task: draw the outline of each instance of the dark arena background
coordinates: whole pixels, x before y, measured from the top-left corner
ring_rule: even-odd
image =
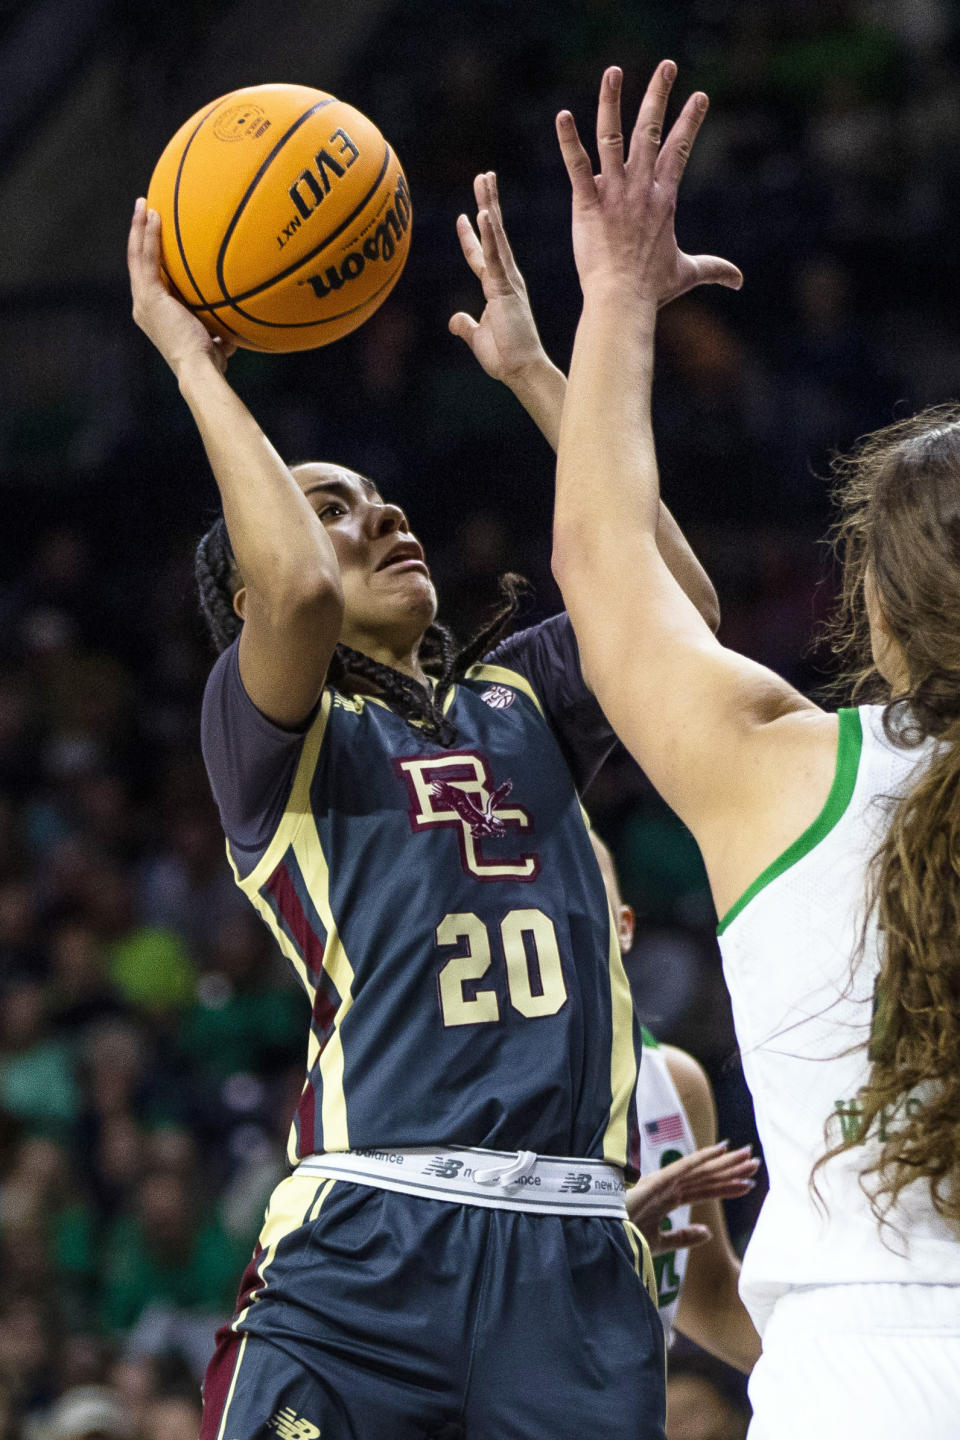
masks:
[[[131,319],[124,253],[130,214],[167,139],[199,105],[238,86],[282,79],[326,89],[370,115],[396,149],[409,179],[414,215],[410,260],[392,296],[360,331],[328,348],[287,356],[236,355],[230,379],[287,459],[335,459],[370,476],[407,511],[431,561],[446,622],[465,637],[489,614],[500,572],[519,569],[533,584],[525,620],[550,615],[561,603],[549,573],[552,456],[528,418],[446,330],[451,313],[483,307],[454,232],[478,169],[497,170],[506,224],[549,353],[565,367],[580,306],[569,236],[569,194],[552,122],[566,105],[589,136],[602,66],[622,64],[630,119],[655,60],[668,54],[680,63],[679,93],[707,89],[713,108],[683,186],[678,231],[684,248],[726,255],[744,270],[743,293],[698,291],[662,312],[654,411],[664,493],[719,590],[723,639],[812,690],[828,678],[828,657],[814,639],[834,595],[828,550],[830,454],[874,426],[959,392],[960,18],[951,0],[670,0],[549,0],[356,0],[351,7],[228,0],[157,6],[96,0],[8,0],[0,12],[0,344],[3,348],[0,463],[0,1440],[60,1440],[99,1433],[131,1440],[188,1440],[196,1433],[201,1371],[255,1240],[302,1076],[306,1005],[230,876],[199,753],[198,704],[211,657],[192,587],[192,548],[216,512],[216,491],[177,383]],[[643,1019],[706,1066],[718,1100],[720,1136],[756,1140],[714,941],[715,917],[695,846],[623,754],[614,756],[585,799],[641,921],[628,965]],[[732,1236],[742,1252],[763,1194],[727,1207]],[[743,1385],[723,1370],[733,1428],[709,1433],[742,1436]]]

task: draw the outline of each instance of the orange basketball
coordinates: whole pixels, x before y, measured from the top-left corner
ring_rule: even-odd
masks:
[[[322,346],[354,330],[378,308],[400,276],[409,250],[411,206],[406,179],[394,153],[377,128],[360,111],[324,92],[299,85],[271,84],[238,89],[204,107],[181,126],[163,152],[150,181],[146,202],[161,215],[163,264],[173,289],[211,332],[255,351],[290,351]]]

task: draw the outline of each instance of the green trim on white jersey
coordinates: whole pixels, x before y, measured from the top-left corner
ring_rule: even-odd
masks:
[[[717,927],[717,935],[721,934],[758,893],[815,847],[833,829],[847,809],[853,793],[859,766],[862,744],[862,727],[859,709],[843,708],[838,711],[838,737],[836,767],[830,792],[820,813],[810,825],[781,855],[765,868],[721,919]]]

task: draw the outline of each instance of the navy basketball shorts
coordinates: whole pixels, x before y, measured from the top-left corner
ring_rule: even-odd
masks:
[[[665,1365],[662,1329],[649,1288],[652,1268],[637,1231],[623,1219],[530,1213],[415,1195],[297,1171],[274,1191],[255,1256],[244,1277],[235,1319],[220,1332],[205,1381],[202,1440],[452,1440],[664,1440]]]

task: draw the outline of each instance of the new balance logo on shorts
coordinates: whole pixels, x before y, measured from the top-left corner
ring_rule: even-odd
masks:
[[[296,1416],[292,1408],[287,1407],[275,1413],[267,1423],[269,1427],[276,1431],[281,1440],[318,1440],[321,1434],[320,1429],[304,1418]]]
[[[423,1169],[422,1173],[446,1179],[456,1179],[463,1166],[463,1162],[456,1159],[442,1157],[438,1156]]]
[[[592,1177],[588,1174],[570,1172],[564,1178],[560,1187],[560,1193],[568,1193],[585,1194],[591,1191],[592,1185]]]

